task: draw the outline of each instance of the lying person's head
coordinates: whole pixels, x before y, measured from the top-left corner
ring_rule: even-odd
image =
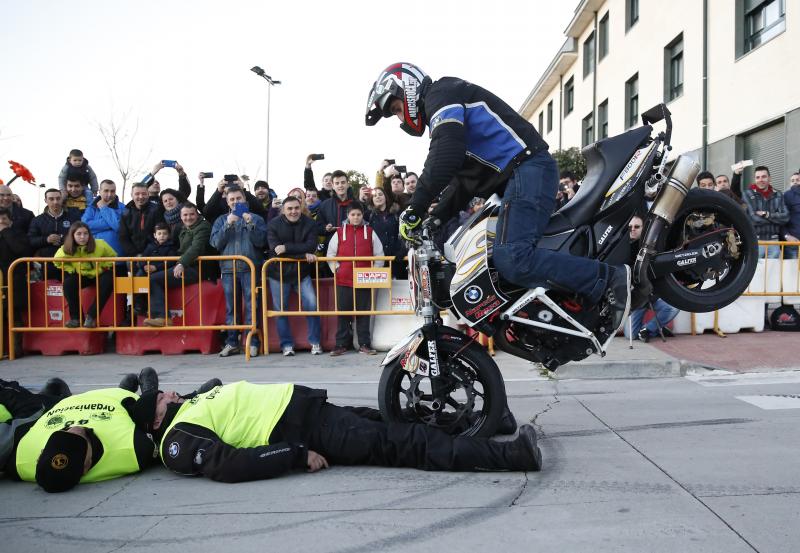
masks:
[[[36,482],[46,491],[51,493],[68,491],[77,485],[82,477],[98,462],[103,453],[103,447],[91,428],[80,426],[73,426],[67,429],[54,432],[49,438],[38,459],[35,474]]]

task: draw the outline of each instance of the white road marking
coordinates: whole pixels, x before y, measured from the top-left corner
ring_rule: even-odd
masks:
[[[800,396],[765,395],[757,395],[753,396],[736,396],[736,398],[743,401],[765,410],[800,409]]]

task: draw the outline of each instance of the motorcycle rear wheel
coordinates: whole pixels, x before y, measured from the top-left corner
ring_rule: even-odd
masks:
[[[725,245],[726,268],[711,278],[700,278],[689,270],[672,273],[653,281],[655,294],[669,304],[681,310],[698,313],[714,311],[732,303],[747,289],[753,277],[758,261],[758,241],[754,228],[743,209],[733,200],[715,190],[692,189],[687,195],[673,223],[657,242],[657,251],[662,252],[679,248],[688,238],[723,228],[731,228],[739,251],[738,259],[730,254],[730,244]],[[691,226],[692,221],[704,221],[713,221],[706,225]]]
[[[438,340],[437,345],[441,362],[441,374],[434,384],[430,377],[409,373],[401,367],[400,358],[394,360],[384,368],[379,385],[379,405],[382,416],[387,422],[420,423],[437,428],[453,435],[476,436],[488,437],[494,435],[506,405],[506,393],[503,379],[498,367],[483,347],[473,343],[466,345],[446,340]],[[418,355],[427,361],[427,353],[423,347]],[[439,389],[435,395],[433,389],[434,385]]]

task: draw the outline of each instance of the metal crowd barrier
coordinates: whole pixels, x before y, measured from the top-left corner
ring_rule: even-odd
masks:
[[[794,258],[785,258],[786,247],[800,247],[800,242],[778,241],[768,241],[758,240],[758,246],[780,246],[780,253],[778,258],[767,258],[769,252],[768,248],[764,251],[764,256],[759,258],[759,267],[763,266],[763,278],[757,273],[741,297],[778,297],[783,298],[796,296],[800,303],[800,259]],[[716,309],[713,313],[713,321],[711,329],[720,337],[726,337],[720,326],[720,311]],[[697,316],[694,312],[690,314],[691,335],[696,335]],[[774,271],[777,265],[778,279],[774,278]],[[752,291],[754,287],[764,289],[759,291]],[[772,288],[776,283],[771,281],[777,281],[777,289]]]
[[[391,256],[339,256],[335,257],[318,257],[312,262],[302,259],[280,257],[267,260],[261,268],[261,287],[265,292],[262,296],[262,305],[265,355],[269,353],[267,332],[269,318],[285,316],[303,316],[362,315],[366,316],[377,315],[414,315],[414,311],[410,309],[400,310],[375,310],[376,290],[388,289],[390,306],[392,303],[392,263],[395,258]],[[320,310],[320,263],[339,262],[370,261],[370,267],[353,267],[352,306],[356,307],[356,289],[370,289],[370,310],[339,310],[336,291],[337,277],[334,271],[332,277],[332,290],[334,305],[334,310]],[[280,289],[284,287],[283,269],[285,263],[296,266],[297,288],[292,293],[297,295],[297,309],[288,310],[283,304],[283,294],[278,298],[273,298],[276,309],[269,309],[266,290],[269,290],[268,273],[271,266],[278,264]],[[317,300],[317,309],[313,311],[302,311],[302,296],[300,289],[301,264],[310,264],[314,265],[311,275]],[[389,263],[382,267],[374,267],[375,261],[383,261]]]
[[[256,270],[252,261],[247,257],[236,255],[214,255],[198,257],[198,281],[186,284],[185,273],[181,276],[180,293],[183,324],[159,327],[135,326],[135,316],[131,297],[131,315],[129,324],[121,325],[117,315],[117,310],[113,308],[113,325],[100,326],[100,318],[105,306],[97,306],[97,327],[87,328],[83,326],[84,318],[82,276],[78,272],[78,288],[79,328],[66,328],[65,321],[69,318],[64,285],[65,271],[60,271],[62,320],[60,325],[51,325],[48,314],[47,287],[44,288],[44,326],[32,326],[31,286],[32,263],[42,264],[42,281],[54,280],[47,277],[52,270],[48,264],[57,265],[61,263],[92,263],[96,273],[99,263],[112,264],[107,270],[113,273],[113,285],[112,292],[107,301],[113,301],[117,294],[147,294],[147,316],[151,317],[150,276],[135,276],[136,266],[141,263],[164,266],[164,318],[169,320],[169,297],[174,297],[176,286],[171,293],[167,278],[168,263],[178,261],[180,257],[123,257],[77,258],[28,257],[15,260],[8,269],[9,276],[18,267],[23,266],[26,272],[27,292],[27,324],[19,327],[13,319],[14,301],[14,279],[9,279],[7,291],[9,335],[9,359],[15,360],[14,333],[51,331],[58,332],[107,332],[154,331],[233,330],[247,331],[245,342],[245,357],[249,360],[249,347],[253,336],[258,334],[256,310],[257,304]],[[218,262],[225,260],[240,261],[248,265],[251,289],[251,324],[203,324],[202,293],[199,294],[199,324],[191,325],[186,324],[186,286],[203,282],[203,262]],[[94,301],[99,304],[99,287],[95,285]],[[237,319],[238,302],[234,302],[234,323]],[[120,274],[119,262],[125,264],[125,274]],[[234,297],[237,297],[237,279],[234,277]],[[237,264],[233,263],[233,275],[237,274]]]

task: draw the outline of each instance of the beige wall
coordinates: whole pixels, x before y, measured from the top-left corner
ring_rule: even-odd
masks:
[[[702,0],[672,0],[668,2],[640,0],[640,19],[629,31],[625,31],[625,0],[607,0],[598,10],[598,21],[609,11],[609,53],[597,65],[596,104],[609,100],[609,135],[624,132],[625,83],[634,73],[639,72],[639,113],[664,101],[664,48],[682,31],[684,43],[684,94],[668,104],[673,120],[673,145],[676,152],[695,150],[702,146]],[[800,107],[800,73],[793,68],[800,44],[800,0],[786,0],[786,32],[735,61],[735,0],[709,0],[709,137],[709,143],[752,128]],[[577,38],[578,58],[563,75],[564,83],[574,74],[575,90],[575,109],[563,122],[562,147],[581,146],[581,120],[592,111],[592,74],[583,79],[583,42],[594,29],[593,19]],[[554,105],[558,105],[559,90],[557,84],[535,109],[531,121],[537,126],[539,112],[544,109],[546,127],[546,105],[550,98],[555,98]],[[553,151],[558,147],[558,122],[560,111],[555,111],[553,132],[545,136]]]

